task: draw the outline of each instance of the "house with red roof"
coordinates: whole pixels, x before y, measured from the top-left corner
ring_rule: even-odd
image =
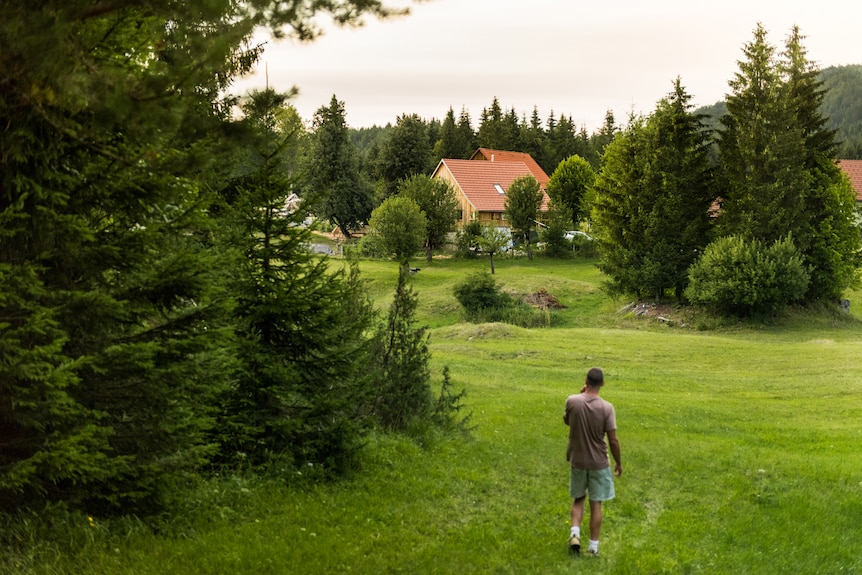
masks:
[[[461,208],[461,215],[458,223],[459,227],[476,220],[484,224],[508,226],[504,218],[506,193],[510,185],[517,179],[524,176],[534,176],[539,183],[544,195],[540,211],[547,212],[549,200],[545,190],[549,178],[531,156],[525,153],[492,150],[480,148],[470,160],[450,159],[442,159],[432,174],[432,178],[440,178],[448,182],[456,191]]]
[[[862,202],[862,160],[838,160],[838,165],[847,175],[856,193],[856,202]]]

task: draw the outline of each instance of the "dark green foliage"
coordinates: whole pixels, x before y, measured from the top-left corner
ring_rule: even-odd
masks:
[[[689,111],[689,97],[677,80],[673,94],[659,103],[655,112],[646,119],[636,119],[607,146],[603,160],[603,166],[595,185],[593,204],[593,221],[598,251],[601,258],[600,268],[609,276],[609,288],[616,293],[632,293],[639,297],[651,296],[659,301],[670,289],[679,299],[687,282],[687,269],[708,242],[710,227],[709,209],[713,198],[713,178],[708,153],[709,140],[700,118]]]
[[[431,420],[437,427],[445,431],[455,431],[467,434],[476,427],[471,424],[472,412],[462,413],[466,406],[462,402],[466,395],[466,389],[454,394],[448,366],[444,366],[442,375],[443,379],[439,396],[434,404]]]
[[[454,287],[454,296],[463,307],[468,318],[483,316],[501,311],[511,306],[513,302],[510,296],[502,291],[493,278],[487,271],[484,270],[470,274],[463,281]]]
[[[375,336],[376,348],[374,352],[375,364],[379,366],[374,375],[371,404],[375,420],[387,430],[405,431],[412,422],[428,418],[432,412],[432,397],[430,387],[430,379],[428,339],[426,328],[414,326],[417,297],[409,283],[409,269],[401,265],[395,294],[386,323]]]
[[[780,311],[789,303],[801,301],[808,287],[809,276],[802,263],[801,255],[789,238],[777,241],[768,246],[758,240],[746,240],[738,236],[729,236],[717,240],[708,246],[701,257],[692,267],[690,273],[690,283],[684,295],[694,304],[708,306],[722,312],[745,316],[771,315]]]
[[[444,158],[461,159],[467,159],[477,148],[476,140],[472,128],[469,113],[463,108],[456,124],[453,108],[450,108],[441,126],[438,138],[434,146],[433,155],[435,163]]]
[[[350,237],[351,233],[366,224],[374,206],[373,187],[360,175],[358,154],[350,140],[345,120],[344,105],[334,94],[328,107],[321,107],[316,111],[312,125],[313,134],[307,160],[307,177],[304,182],[304,199],[318,212],[319,216],[338,226],[345,237]]]
[[[236,298],[235,323],[240,367],[235,384],[224,396],[220,423],[221,461],[259,465],[277,458],[285,465],[313,463],[334,474],[348,467],[361,442],[364,423],[359,415],[367,389],[367,331],[373,318],[355,268],[348,273],[330,273],[325,262],[309,253],[310,231],[297,225],[307,215],[302,209],[286,215],[283,208],[294,182],[287,175],[293,172],[297,131],[278,124],[287,96],[270,91],[252,94],[251,103],[246,107],[247,121],[257,133],[256,141],[248,147],[256,153],[251,161],[255,169],[235,182],[237,199],[225,224],[232,224],[234,233],[229,242],[240,250],[232,288]]]
[[[573,155],[561,162],[551,174],[547,187],[547,192],[550,198],[560,210],[565,210],[569,218],[569,222],[572,227],[567,229],[578,229],[580,221],[589,211],[585,203],[589,189],[594,185],[596,175],[588,161],[577,155]]]
[[[394,195],[400,182],[414,175],[430,173],[433,168],[432,163],[432,144],[429,137],[429,125],[416,114],[405,114],[397,118],[396,124],[389,133],[388,139],[383,146],[377,159],[376,171],[382,183],[384,198]]]
[[[427,261],[432,262],[433,249],[441,247],[449,233],[454,229],[460,210],[460,205],[454,190],[446,181],[423,174],[418,174],[407,178],[398,185],[398,195],[414,200],[425,217],[425,237],[424,241]]]
[[[94,509],[148,510],[160,504],[161,491],[206,460],[205,433],[212,423],[212,394],[225,384],[224,297],[214,280],[221,268],[200,240],[209,234],[201,208],[203,175],[217,155],[209,146],[219,134],[224,103],[217,99],[221,78],[249,64],[235,48],[247,21],[228,28],[218,24],[220,14],[185,4],[131,3],[97,9],[83,2],[50,2],[9,7],[0,26],[2,153],[0,157],[0,354],[0,505],[5,507],[59,499]],[[210,25],[214,36],[199,33]]]
[[[525,241],[528,258],[532,260],[531,239],[531,232],[535,229],[544,196],[544,193],[539,183],[532,175],[516,178],[506,191],[505,208],[505,216],[508,220],[513,232],[513,236],[517,242]]]
[[[722,194],[720,225],[723,234],[739,234],[768,242],[791,236],[812,274],[806,301],[833,300],[857,281],[859,233],[852,211],[853,197],[842,183],[842,176],[834,161],[835,148],[834,135],[820,111],[825,94],[815,66],[807,58],[799,30],[794,27],[781,58],[776,58],[761,25],[757,27],[754,40],[745,47],[746,60],[740,62],[740,71],[731,83],[733,90],[727,101],[728,113],[723,118],[719,146],[726,182]]]

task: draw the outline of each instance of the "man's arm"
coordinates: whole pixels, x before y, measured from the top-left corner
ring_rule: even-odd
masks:
[[[619,440],[618,440],[615,429],[607,431],[608,441],[611,453],[615,461],[615,475],[620,476],[622,473],[621,456]]]

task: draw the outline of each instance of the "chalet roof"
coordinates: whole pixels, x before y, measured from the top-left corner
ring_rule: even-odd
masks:
[[[838,160],[838,165],[848,176],[853,187],[856,192],[856,201],[862,201],[862,160]]]
[[[504,212],[506,195],[501,193],[497,190],[496,183],[505,193],[515,179],[525,176],[534,175],[528,166],[522,161],[498,161],[495,156],[495,161],[484,161],[449,159],[442,159],[436,169],[435,174],[444,166],[448,169],[455,181],[456,185],[476,210],[483,212]],[[546,193],[542,205],[542,210],[547,209],[548,198]],[[541,187],[544,192],[545,185],[540,182]]]
[[[522,162],[527,166],[530,172],[544,188],[548,185],[549,177],[530,154],[521,152],[498,150],[479,147],[469,160],[485,160],[495,162],[501,161],[505,162],[507,161]]]

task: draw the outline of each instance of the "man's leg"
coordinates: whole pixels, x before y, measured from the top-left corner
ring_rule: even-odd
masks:
[[[571,508],[571,530],[569,542],[570,551],[577,554],[580,554],[580,525],[582,521],[584,512],[585,496],[573,500]]]
[[[573,500],[571,508],[571,525],[574,527],[579,527],[583,519],[586,496],[581,497]]]
[[[602,521],[602,501],[596,501],[590,500],[590,540],[589,549],[597,554],[598,552],[598,541],[600,536]]]

